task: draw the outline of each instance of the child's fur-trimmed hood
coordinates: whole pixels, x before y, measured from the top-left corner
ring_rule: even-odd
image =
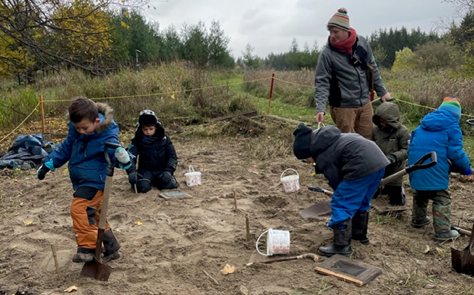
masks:
[[[100,133],[103,131],[108,129],[112,123],[113,119],[113,109],[108,105],[104,103],[96,103],[98,110],[98,112],[104,115],[104,119],[103,120],[95,129],[96,133]]]

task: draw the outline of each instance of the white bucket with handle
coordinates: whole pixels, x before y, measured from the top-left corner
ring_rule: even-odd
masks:
[[[191,187],[192,186],[201,185],[201,172],[197,171],[195,171],[193,166],[191,165],[189,165],[189,172],[185,173],[186,184]]]
[[[269,229],[262,233],[258,238],[256,242],[256,249],[258,253],[264,256],[270,256],[278,254],[288,254],[290,251],[290,235],[289,231],[283,230],[277,230],[269,228]],[[267,245],[266,253],[260,251],[259,246],[259,242],[261,238],[264,234],[267,234]]]
[[[300,188],[299,179],[299,175],[298,173],[295,169],[289,168],[285,170],[281,173],[280,180],[281,181],[284,187],[284,191],[287,193],[295,192],[299,190]],[[288,171],[291,171],[295,173],[295,174],[284,176]]]

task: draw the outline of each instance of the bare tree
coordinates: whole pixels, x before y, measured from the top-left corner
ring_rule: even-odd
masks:
[[[458,11],[458,12],[462,12],[463,15],[467,12],[473,11],[474,9],[474,0],[444,0],[441,2],[450,3],[451,3],[455,5]]]
[[[50,66],[59,71],[59,66],[63,64],[79,68],[94,74],[100,74],[107,70],[107,45],[105,41],[109,40],[110,27],[107,21],[107,12],[125,6],[139,7],[146,4],[149,0],[135,0],[114,2],[113,0],[1,0],[0,6],[0,51],[8,49],[13,50],[20,49],[28,53],[28,58],[34,59],[36,65],[40,64]],[[8,59],[8,55],[1,55],[0,61]]]

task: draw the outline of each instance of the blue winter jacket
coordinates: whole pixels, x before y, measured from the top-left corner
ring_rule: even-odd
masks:
[[[412,165],[422,156],[432,151],[436,151],[438,163],[431,168],[413,171],[409,176],[411,188],[415,190],[428,191],[444,190],[448,188],[449,180],[450,167],[448,159],[458,168],[463,171],[468,171],[470,167],[470,161],[463,149],[463,140],[458,118],[446,110],[438,109],[424,117],[420,125],[412,132],[410,144],[408,150],[408,165]]]
[[[68,168],[74,191],[83,186],[98,188],[100,190],[104,189],[107,165],[104,155],[104,142],[110,142],[119,144],[118,137],[119,129],[117,124],[113,119],[113,111],[107,104],[97,103],[99,113],[100,123],[95,130],[94,133],[83,135],[77,132],[72,122],[69,122],[69,131],[67,137],[56,150],[43,160],[44,163],[52,159],[55,168],[60,167],[69,161]],[[109,149],[109,155],[112,161],[114,161],[114,149]]]

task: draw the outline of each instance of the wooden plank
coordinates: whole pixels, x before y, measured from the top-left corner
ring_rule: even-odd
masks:
[[[376,277],[382,273],[381,269],[357,260],[351,259],[341,255],[337,254],[319,264],[315,270],[317,272],[334,276],[338,278],[343,279],[356,284],[356,285],[361,286],[370,282]]]
[[[297,126],[302,121],[298,121],[291,119],[289,119],[281,117],[274,115],[266,115],[263,117],[265,117],[276,120],[285,122],[290,124],[293,125]],[[307,126],[311,127],[310,125]]]
[[[363,286],[364,284],[364,282],[346,275],[325,269],[326,268],[316,267],[315,270],[316,272],[332,276],[354,283],[359,286]]]

